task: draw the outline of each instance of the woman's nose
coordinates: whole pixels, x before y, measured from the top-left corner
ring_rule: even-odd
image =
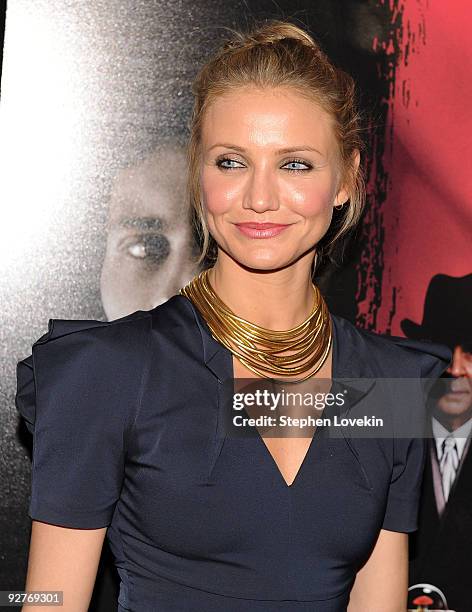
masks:
[[[276,210],[279,206],[275,179],[266,168],[259,170],[254,170],[247,185],[245,196],[243,202],[243,208],[252,209],[258,212],[263,212],[266,210]]]

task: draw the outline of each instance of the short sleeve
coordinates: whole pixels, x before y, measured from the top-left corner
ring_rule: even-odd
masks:
[[[385,514],[382,529],[401,532],[411,532],[416,530],[418,526],[418,516],[420,495],[427,450],[427,440],[423,438],[401,438],[392,440],[394,445],[392,478],[390,483]]]
[[[436,378],[441,376],[451,363],[452,359],[452,351],[448,346],[438,343],[395,336],[388,337],[398,346],[403,349],[403,361],[410,370],[414,362],[415,366],[415,375],[422,378]]]
[[[17,388],[15,404],[33,438],[33,447],[29,515],[32,519],[72,528],[100,528],[110,525],[123,482],[127,443],[139,405],[146,363],[145,347],[149,333],[149,318],[135,314],[110,322],[49,319],[49,331],[33,344],[31,354],[17,363]]]
[[[411,532],[417,530],[420,498],[428,445],[426,437],[415,438],[393,438],[393,467],[385,514],[382,528],[393,531],[404,532]],[[415,363],[416,376],[421,379],[433,379],[439,377],[447,368],[452,358],[452,353],[448,347],[440,344],[403,338],[393,337],[394,341],[408,351],[410,363]],[[425,398],[422,393],[418,393],[418,397],[415,418],[425,419]]]

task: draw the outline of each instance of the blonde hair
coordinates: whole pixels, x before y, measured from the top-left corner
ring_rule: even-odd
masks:
[[[332,223],[327,233],[317,245],[317,264],[325,254],[330,257],[334,243],[356,226],[360,218],[365,203],[365,190],[362,170],[355,167],[354,154],[364,148],[360,133],[360,119],[355,100],[355,85],[352,77],[332,64],[326,55],[308,33],[294,24],[280,21],[270,21],[247,33],[237,33],[202,67],[193,84],[194,104],[190,125],[190,136],[188,146],[188,189],[193,223],[202,245],[198,265],[207,257],[214,258],[216,254],[216,244],[207,227],[201,196],[200,177],[201,135],[202,125],[206,110],[215,98],[235,88],[251,85],[258,87],[291,87],[301,94],[315,100],[331,117],[338,146],[342,181],[349,194],[349,200],[340,213],[336,212]]]

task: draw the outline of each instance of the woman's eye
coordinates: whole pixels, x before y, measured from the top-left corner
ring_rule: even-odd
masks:
[[[225,158],[217,160],[216,165],[224,170],[233,170],[231,169],[236,168],[239,166],[232,166],[222,165],[225,164],[240,164],[234,159],[230,159],[226,156]]]
[[[311,166],[308,164],[304,162],[300,161],[291,161],[289,162],[282,167],[287,169],[295,172],[298,171],[310,170]]]

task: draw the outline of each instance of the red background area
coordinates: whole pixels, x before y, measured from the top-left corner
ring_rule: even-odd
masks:
[[[403,11],[403,25],[400,43],[400,55],[391,97],[389,144],[384,162],[389,178],[387,198],[382,208],[385,232],[382,301],[377,320],[377,331],[401,335],[400,322],[405,316],[419,323],[422,318],[424,298],[430,280],[437,272],[459,277],[472,271],[471,251],[472,203],[472,177],[469,144],[472,127],[471,110],[472,98],[472,46],[469,41],[472,28],[472,11],[468,0],[457,0],[453,3],[409,0],[398,7]]]

